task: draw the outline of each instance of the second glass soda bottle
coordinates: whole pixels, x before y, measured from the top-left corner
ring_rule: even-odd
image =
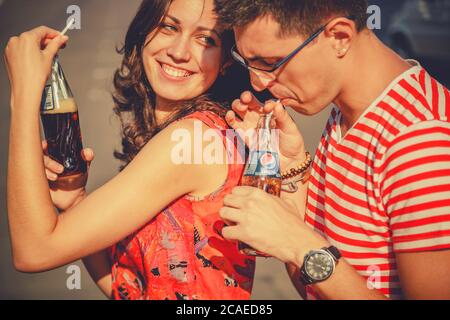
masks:
[[[280,169],[280,164],[278,148],[278,136],[276,130],[271,130],[270,125],[272,118],[272,113],[261,116],[259,120],[254,141],[250,146],[250,152],[247,164],[241,181],[241,185],[255,187],[263,190],[268,193],[279,197],[281,192],[282,180]],[[271,257],[258,251],[243,243],[239,242],[238,246],[241,253],[252,256]]]
[[[51,158],[64,166],[64,172],[58,176],[57,182],[50,181],[50,186],[60,189],[74,189],[82,187],[86,184],[87,178],[87,164],[82,157],[81,153],[83,149],[79,119],[78,109],[72,93],[60,64],[58,56],[53,61],[51,73],[44,90],[41,105],[41,118],[44,132],[48,145],[48,153]]]

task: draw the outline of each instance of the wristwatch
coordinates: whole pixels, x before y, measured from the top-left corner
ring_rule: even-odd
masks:
[[[331,277],[335,269],[336,265],[341,257],[341,254],[337,248],[333,246],[327,248],[323,248],[319,250],[314,250],[305,255],[304,259],[303,264],[300,270],[300,280],[305,286],[321,282],[326,280]]]

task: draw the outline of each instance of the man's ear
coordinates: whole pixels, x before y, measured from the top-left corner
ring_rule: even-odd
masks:
[[[337,18],[330,22],[325,30],[326,37],[330,37],[333,42],[333,49],[335,50],[337,58],[343,58],[347,54],[351,47],[354,39],[358,32],[356,26],[355,22],[347,18],[341,17],[342,18]]]

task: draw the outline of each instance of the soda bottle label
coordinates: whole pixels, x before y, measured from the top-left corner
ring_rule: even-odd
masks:
[[[42,104],[42,112],[53,110],[55,109],[54,97],[53,93],[52,86],[53,85],[49,84],[47,85],[46,85],[43,92],[42,101],[41,106]]]
[[[266,151],[252,151],[249,158],[245,171],[244,176],[262,176],[270,178],[281,178],[280,171],[279,162],[280,164],[278,153],[274,152]]]

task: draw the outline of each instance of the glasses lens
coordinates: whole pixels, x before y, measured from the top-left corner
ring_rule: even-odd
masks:
[[[255,61],[250,67],[257,70],[264,72],[272,72],[275,66],[274,64],[268,64],[262,61]]]
[[[247,64],[245,60],[239,53],[235,51],[235,48],[233,48],[232,52],[231,50],[232,57],[233,59],[242,65],[246,66],[247,68]]]
[[[257,69],[250,67],[249,69],[251,73],[254,73],[258,78],[263,79],[267,81],[271,81],[275,79],[275,77],[273,73],[266,71],[258,69]]]
[[[268,65],[260,61],[256,61],[251,64],[253,65],[249,65],[245,59],[237,52],[235,47],[233,47],[232,51],[231,49],[232,58],[243,66],[247,68],[247,69],[258,70],[264,72],[270,72],[272,71],[274,66],[272,65]]]

